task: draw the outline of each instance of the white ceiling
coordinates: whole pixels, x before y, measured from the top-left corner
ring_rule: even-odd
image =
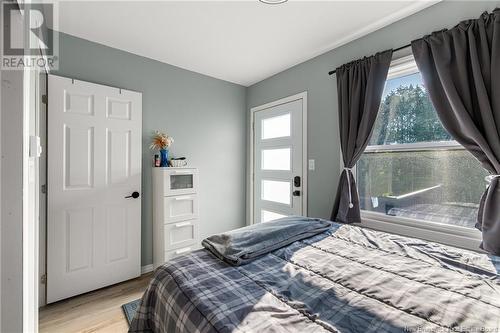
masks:
[[[293,66],[412,14],[437,2],[435,1],[291,1],[278,5],[267,5],[256,0],[248,1],[88,1],[58,1],[58,30],[79,37],[224,80],[248,86]]]

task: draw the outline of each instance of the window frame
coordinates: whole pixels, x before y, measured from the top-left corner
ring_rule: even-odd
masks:
[[[365,227],[384,231],[428,240],[473,250],[480,251],[479,246],[481,239],[481,233],[475,229],[435,222],[404,217],[396,216],[391,216],[381,213],[364,210],[361,210],[361,221],[360,225]],[[387,152],[420,151],[455,150],[465,150],[465,148],[457,142],[453,141],[430,142],[424,142],[405,144],[400,144],[378,145],[367,146],[363,154]],[[387,79],[388,80],[412,74],[419,72],[418,68],[412,55],[411,55],[392,60]],[[354,176],[357,182],[356,165],[353,169]]]

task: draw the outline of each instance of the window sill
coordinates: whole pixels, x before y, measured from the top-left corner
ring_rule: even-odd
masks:
[[[479,230],[457,226],[453,226],[439,223],[423,221],[408,218],[398,217],[391,217],[378,213],[362,211],[362,222],[356,224],[363,227],[401,235],[411,237],[418,238],[430,241],[453,246],[479,252],[483,252],[479,247],[481,240],[481,234]]]

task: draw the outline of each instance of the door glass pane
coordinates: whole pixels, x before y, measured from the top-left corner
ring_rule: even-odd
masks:
[[[286,217],[286,215],[281,214],[265,210],[261,210],[261,222],[267,222],[281,218]]]
[[[286,204],[290,204],[290,196],[291,186],[290,182],[284,181],[262,180],[262,194],[261,196],[263,200],[272,201],[281,203]]]
[[[171,175],[170,177],[171,189],[173,190],[184,189],[188,189],[193,188],[193,176],[194,175],[191,174],[187,175]]]
[[[282,149],[274,149],[262,150],[262,166],[261,166],[263,170],[290,170],[291,152],[290,148],[284,148]]]
[[[283,115],[275,117],[263,119],[262,122],[262,139],[268,139],[282,137],[290,137],[290,132],[291,125],[290,127],[291,120],[290,113]]]

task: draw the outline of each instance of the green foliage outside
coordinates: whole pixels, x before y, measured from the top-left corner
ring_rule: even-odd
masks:
[[[421,85],[410,85],[408,86],[401,86],[387,94],[381,103],[378,116],[371,139],[370,145],[399,144],[423,142],[448,141],[453,140],[443,127],[429,98],[427,91],[423,89]]]

